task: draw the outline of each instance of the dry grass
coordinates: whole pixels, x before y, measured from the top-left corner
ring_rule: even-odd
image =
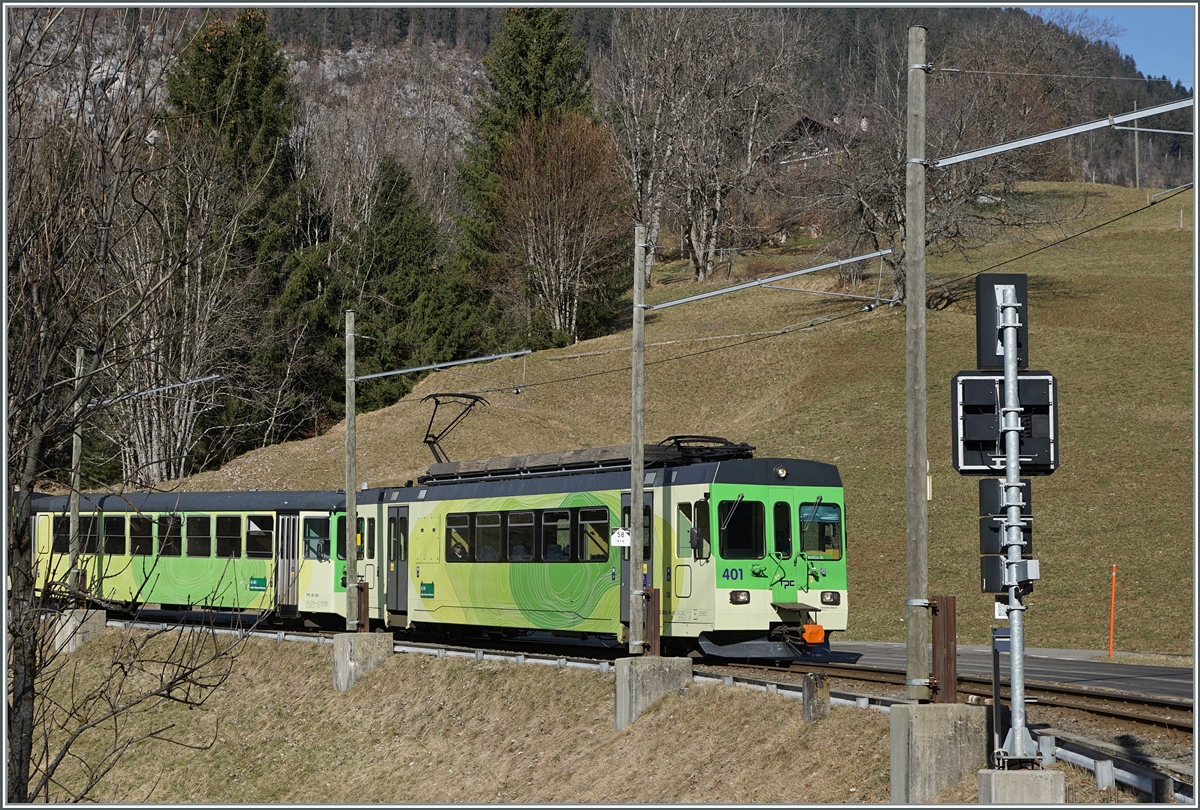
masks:
[[[838,708],[818,724],[803,724],[795,699],[717,685],[698,685],[668,697],[623,732],[613,731],[613,676],[591,671],[404,654],[395,656],[344,694],[332,690],[332,647],[250,639],[229,683],[198,710],[164,710],[156,720],[177,722],[184,737],[197,740],[216,735],[216,745],[204,751],[148,742],[127,754],[95,798],[108,802],[197,803],[421,803],[843,803],[888,801],[888,717],[880,713]],[[102,664],[116,631],[111,630],[79,651],[80,656]]]
[[[667,696],[624,731],[613,731],[613,675],[593,671],[407,654],[395,655],[343,694],[332,689],[332,646],[248,639],[227,683],[200,708],[170,707],[131,720],[135,728],[172,725],[170,735],[197,748],[150,740],[129,750],[91,799],[106,803],[233,804],[600,804],[848,804],[889,802],[889,717],[881,712],[837,707],[822,721],[805,725],[795,699],[739,688],[704,683]],[[77,680],[59,685],[64,690],[100,677],[122,632],[112,628],[74,653]],[[1082,803],[1131,802],[1138,798],[1129,792],[1100,793],[1091,773],[1057,762],[1066,773],[1068,801]],[[935,798],[938,804],[975,804],[978,799],[977,777],[973,773]],[[84,740],[76,753],[88,759],[104,740]]]
[[[1194,646],[1193,600],[1192,197],[1189,193],[996,271],[1029,274],[1031,367],[1050,371],[1060,380],[1061,469],[1034,482],[1035,548],[1044,575],[1028,601],[1027,640],[1031,646],[1107,650],[1111,564],[1118,564],[1116,646],[1135,652],[1186,653]],[[904,638],[904,318],[901,306],[827,323],[815,329],[749,342],[750,336],[856,310],[848,300],[775,290],[752,290],[655,312],[647,316],[646,435],[651,442],[679,432],[718,435],[756,445],[761,456],[798,456],[836,463],[847,487],[853,640],[899,641]],[[626,331],[564,349],[431,375],[404,401],[358,418],[358,478],[378,486],[417,478],[432,458],[421,442],[431,413],[420,397],[435,391],[484,391],[491,404],[471,415],[444,442],[455,460],[628,443],[630,334]],[[949,386],[954,373],[974,367],[974,301],[970,292],[943,310],[928,311],[929,453],[933,481],[929,560],[930,594],[957,594],[959,643],[986,645],[992,621],[991,597],[978,594],[977,480],[959,476],[950,465]],[[193,489],[343,488],[343,427],[320,437],[254,452],[184,483]],[[1023,188],[1030,198],[1069,203],[1079,218],[1030,236],[1042,240],[997,242],[976,262],[930,258],[930,283],[978,272],[1064,234],[1078,232],[1145,204],[1145,192],[1099,185],[1036,184]],[[810,266],[811,255],[770,253],[735,263],[734,279]],[[679,263],[660,267],[648,302],[679,298],[699,291]],[[833,280],[821,273],[788,281],[789,287],[828,288]],[[874,294],[877,280],[869,276],[855,293]]]

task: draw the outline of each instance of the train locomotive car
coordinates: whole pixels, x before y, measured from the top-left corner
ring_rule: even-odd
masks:
[[[628,640],[629,549],[612,544],[613,529],[630,526],[629,492],[630,460],[627,446],[481,461],[436,463],[412,486],[363,490],[355,496],[358,578],[369,585],[369,618],[378,625],[451,635],[513,635],[542,630],[565,636]],[[844,490],[836,466],[807,460],[753,457],[753,448],[700,437],[677,437],[646,447],[643,528],[643,585],[660,591],[661,638],[666,652],[697,650],[732,658],[784,658],[827,647],[829,633],[847,628],[847,592]],[[343,626],[346,606],[344,493],[194,493],[148,497],[178,499],[178,504],[127,501],[146,515],[158,549],[184,550],[157,567],[180,566],[194,544],[197,555],[209,548],[209,576],[161,589],[167,577],[105,576],[104,597],[152,603],[270,611],[309,619],[326,626]],[[65,498],[40,500],[38,553],[59,549],[38,564],[45,576],[62,576]],[[255,514],[277,527],[272,556],[249,573],[249,532]],[[221,534],[207,545],[200,539],[233,516],[240,516],[246,557],[220,557]],[[98,504],[84,519],[85,546],[103,553],[106,542],[86,539],[111,516],[112,508]],[[218,589],[221,597],[197,599],[205,586]],[[114,571],[138,566],[114,566],[112,554],[101,567]],[[82,566],[97,569],[96,555],[84,556]]]

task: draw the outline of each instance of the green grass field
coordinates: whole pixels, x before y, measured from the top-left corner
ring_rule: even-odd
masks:
[[[1061,469],[1033,482],[1035,548],[1043,576],[1027,601],[1026,636],[1028,646],[1107,649],[1111,566],[1118,565],[1115,647],[1129,652],[1190,653],[1194,640],[1193,387],[1194,240],[1191,191],[994,270],[1029,275],[1030,368],[1048,370],[1059,379]],[[904,639],[904,310],[886,307],[779,336],[758,335],[853,312],[860,303],[799,292],[755,289],[648,314],[645,431],[648,442],[679,433],[718,435],[756,445],[759,456],[796,456],[836,463],[846,484],[850,551],[851,640],[897,641]],[[412,480],[433,460],[422,442],[431,408],[420,399],[431,392],[483,392],[490,404],[471,414],[443,443],[452,459],[480,458],[629,443],[630,337],[628,330],[571,347],[432,375],[401,403],[358,418],[358,479],[377,487]],[[967,281],[960,298],[928,314],[929,451],[933,496],[930,506],[930,595],[957,595],[959,644],[986,644],[993,621],[992,596],[979,594],[977,479],[959,476],[950,465],[950,380],[956,372],[975,367],[974,283]],[[930,257],[930,284],[982,271],[1068,234],[1081,232],[1146,205],[1146,192],[1091,184],[1036,184],[1020,189],[1028,201],[1067,203],[1078,213],[1072,220],[992,245],[975,261]],[[257,451],[183,483],[189,489],[343,488],[343,427],[320,437]],[[730,281],[808,267],[813,256],[786,248],[773,254],[738,257]],[[653,303],[701,292],[679,263],[661,266],[646,299]],[[832,289],[827,273],[785,281],[791,288]],[[878,279],[869,275],[858,288],[839,291],[873,295]]]

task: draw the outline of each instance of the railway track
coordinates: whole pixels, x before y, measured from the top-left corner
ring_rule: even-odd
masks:
[[[1044,682],[1026,681],[1026,697],[1040,704],[1070,709],[1193,733],[1193,702],[1094,688],[1084,688]],[[490,658],[527,654],[531,659],[568,660],[572,665],[584,666],[590,661],[598,668],[601,661],[610,663],[625,654],[621,646],[572,645],[570,641],[550,642],[522,639],[460,639],[452,642],[419,637],[398,640],[397,645],[414,649],[445,649],[456,655],[476,655],[480,649]],[[793,676],[808,672],[821,673],[827,677],[903,688],[905,677],[904,670],[863,665],[796,661],[776,664],[735,662],[701,657],[695,662],[697,666],[724,666],[767,673],[784,672]],[[993,697],[991,678],[959,674],[956,692],[964,699]],[[289,629],[285,631],[259,628],[250,632],[270,638],[333,637],[334,631]],[[1007,681],[1002,679],[1001,698],[1009,699]],[[748,680],[773,686],[768,676]],[[882,699],[875,701],[882,706],[904,701]],[[785,682],[773,685],[790,688],[794,685]],[[564,657],[563,651],[574,647],[573,652]]]
[[[1026,697],[1040,704],[1075,710],[1193,733],[1193,702],[1096,688],[1086,688],[1036,681],[1026,681],[1025,688]],[[904,687],[905,671],[898,669],[846,664],[827,664],[803,662],[791,662],[774,666],[737,663],[731,666],[769,671],[802,672],[817,672],[832,678]],[[993,698],[993,686],[991,678],[959,674],[957,681],[957,694],[969,700],[971,696]],[[1001,699],[1010,699],[1008,680],[1001,679]]]

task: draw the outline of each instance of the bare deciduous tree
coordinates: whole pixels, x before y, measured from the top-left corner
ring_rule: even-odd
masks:
[[[961,39],[936,46],[926,60],[934,66],[927,81],[926,155],[934,159],[1059,128],[1085,116],[1087,80],[1073,80],[1068,90],[1063,77],[1093,73],[1100,48],[1077,48],[1069,40],[1073,32],[1102,36],[1104,28],[1080,28],[1089,18],[1063,18],[1069,27],[1032,25],[1020,14],[991,17],[989,24],[969,29]],[[875,81],[869,89],[836,106],[827,105],[815,116],[813,136],[804,144],[809,152],[774,182],[798,200],[793,220],[812,220],[848,253],[891,248],[894,252],[884,260],[892,269],[893,297],[904,295],[904,251],[907,57],[902,44],[882,39],[875,44]],[[927,174],[927,239],[931,254],[953,252],[975,254],[1004,232],[1030,225],[1032,212],[1013,191],[1018,180],[1030,178],[1053,179],[1067,176],[1070,144],[1062,141],[994,155],[941,169],[933,166]],[[855,281],[854,268],[843,273],[843,281]],[[1044,204],[1037,223],[1046,225]],[[1072,212],[1059,212],[1050,219],[1069,216]]]
[[[612,64],[601,80],[619,126],[626,162],[638,193],[639,216],[650,225],[650,242],[656,243],[665,199],[685,226],[690,258],[697,281],[712,274],[719,242],[732,221],[726,208],[732,199],[758,191],[763,178],[773,172],[777,144],[805,108],[801,66],[810,54],[798,14],[794,10],[748,9],[661,9],[631,10],[615,15]]]
[[[131,683],[115,677],[83,703],[60,703],[48,690],[66,661],[53,652],[53,630],[62,612],[46,589],[37,588],[33,496],[38,480],[54,472],[55,459],[77,426],[95,419],[96,407],[75,408],[76,403],[93,398],[98,377],[123,359],[114,351],[117,333],[137,314],[142,300],[126,296],[128,246],[151,213],[130,201],[150,170],[146,159],[163,72],[182,35],[188,14],[165,9],[137,10],[7,8],[8,230],[6,242],[8,370],[8,436],[5,501],[8,589],[7,615],[7,800],[84,798],[130,740],[119,735],[111,752],[91,766],[90,776],[68,788],[55,781],[61,764],[79,757],[74,729],[101,716],[99,704],[108,703],[110,719],[151,705],[156,696],[195,701],[217,682],[208,680],[213,657],[179,648],[162,661],[160,684],[135,694],[123,691]],[[146,292],[152,295],[167,285],[170,276],[163,273],[147,282]],[[136,649],[122,661],[134,669],[149,660]],[[75,347],[88,349],[81,375],[75,372]]]
[[[617,171],[616,144],[610,134],[581,114],[568,112],[542,126],[524,121],[498,162],[499,196],[503,208],[495,230],[502,258],[511,274],[507,292],[514,299],[529,294],[550,315],[551,328],[575,338],[580,304],[617,260],[631,230],[626,205],[626,182]]]

